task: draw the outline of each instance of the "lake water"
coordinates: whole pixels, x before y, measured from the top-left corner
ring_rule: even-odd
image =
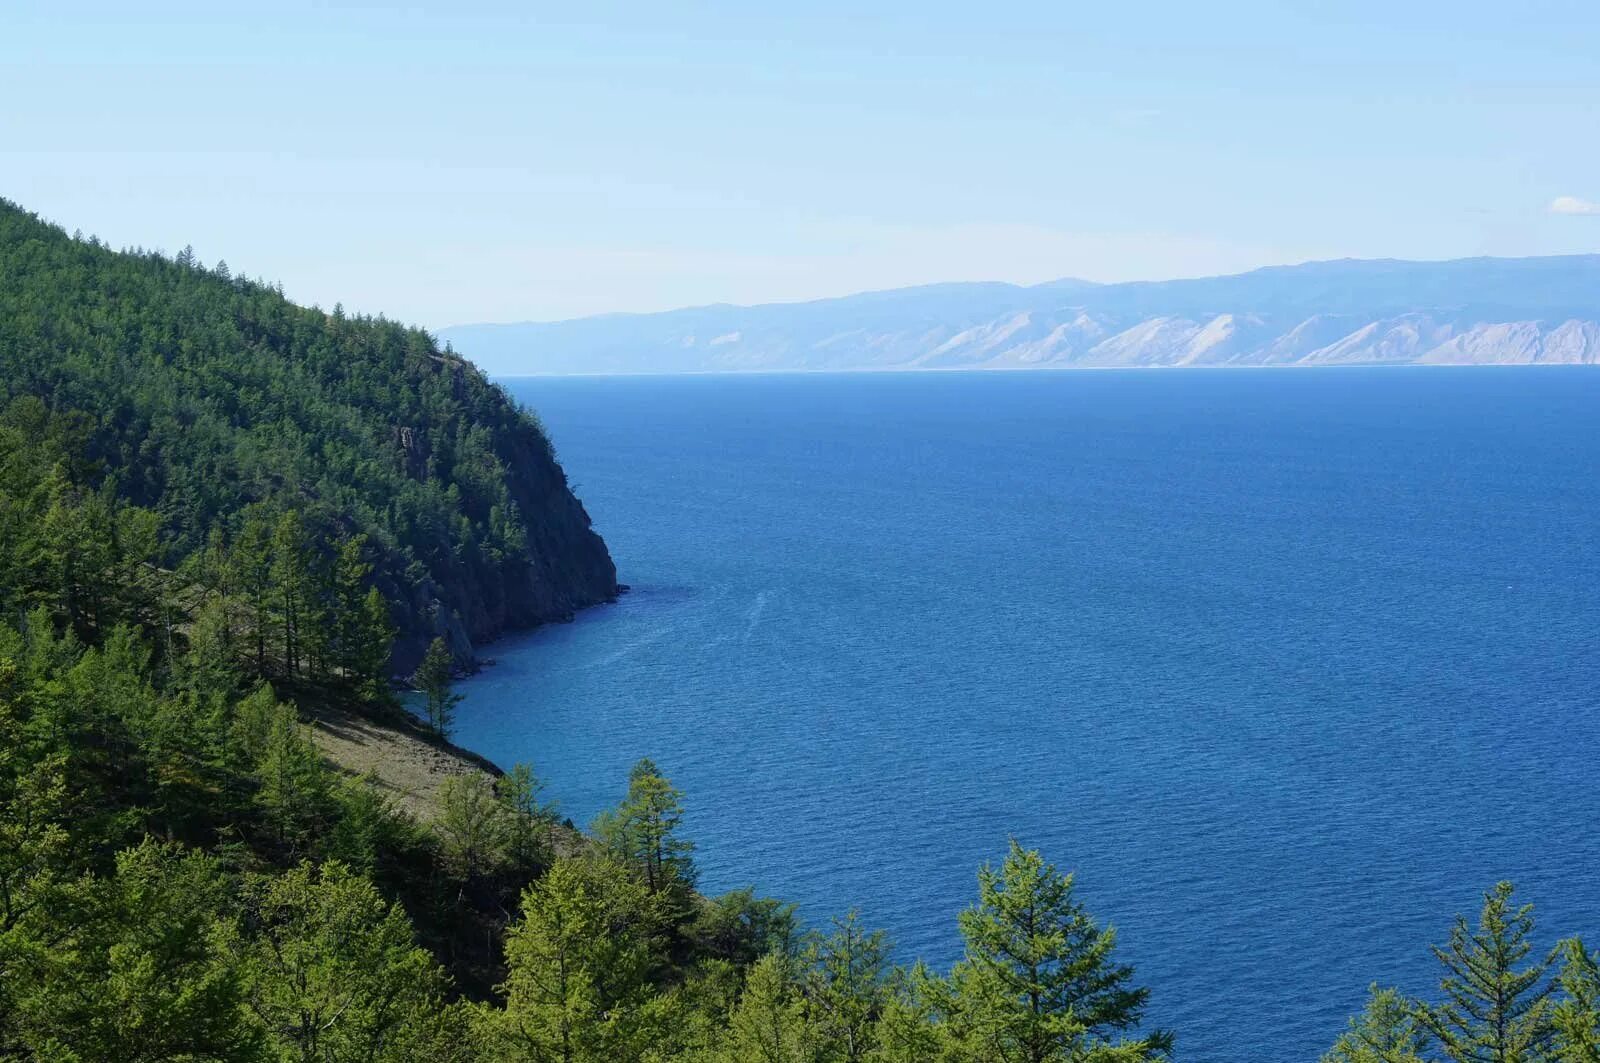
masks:
[[[647,754],[688,794],[686,821],[709,892],[747,884],[799,903],[812,924],[853,907],[894,936],[900,956],[947,966],[959,953],[955,914],[975,897],[975,867],[1002,854],[1010,835],[1076,873],[1089,909],[1119,926],[1122,952],[1153,991],[1151,1020],[1177,1029],[1183,1060],[1313,1061],[1377,980],[1425,993],[1437,979],[1427,948],[1500,877],[1537,903],[1542,934],[1600,933],[1600,550],[1600,371],[1581,369],[1385,369],[551,379],[507,382],[548,424],[560,456],[633,591],[617,605],[488,649],[499,665],[463,684],[458,740],[504,764],[529,760],[580,824],[621,797],[630,763]]]

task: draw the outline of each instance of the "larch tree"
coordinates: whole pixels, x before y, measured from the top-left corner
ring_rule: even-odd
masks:
[[[521,917],[506,936],[505,1008],[480,1007],[473,1022],[482,1053],[490,1058],[558,1063],[606,1063],[639,1058],[650,1034],[646,1007],[652,995],[649,976],[660,960],[655,899],[628,867],[602,856],[561,860],[522,894]]]
[[[797,979],[792,958],[776,952],[761,958],[749,971],[737,1004],[730,1016],[723,1044],[713,1058],[718,1063],[817,1063],[821,1055],[821,1037],[812,1019],[810,1009]]]
[[[1369,988],[1368,1002],[1363,1012],[1351,1019],[1347,1030],[1322,1058],[1322,1063],[1424,1063],[1428,1037],[1416,1018],[1416,1004],[1392,988],[1382,988],[1374,985]]]
[[[1534,928],[1532,905],[1513,905],[1513,884],[1503,881],[1486,894],[1476,929],[1459,915],[1447,943],[1432,950],[1446,971],[1441,981],[1445,1002],[1418,1011],[1419,1021],[1438,1042],[1445,1055],[1455,1063],[1546,1063],[1556,1033],[1552,1021],[1554,984],[1548,976],[1553,957],[1547,956],[1527,962],[1534,947],[1529,938]]]
[[[316,869],[304,863],[262,883],[248,904],[247,935],[236,935],[231,944],[235,966],[243,973],[246,1005],[294,1060],[365,1060],[374,1063],[398,1063],[421,1058],[436,1059],[437,1040],[450,1032],[443,1002],[448,988],[446,976],[427,952],[416,945],[409,920],[397,905],[384,900],[370,882],[335,861]]]
[[[867,931],[854,910],[841,919],[834,919],[828,933],[811,935],[802,953],[803,971],[802,984],[826,1047],[825,1058],[843,1063],[864,1063],[876,1047],[876,1023],[884,1008],[888,993],[885,981],[889,964],[889,944],[883,931]]]
[[[948,1026],[958,1058],[982,1063],[1054,1063],[1058,1061],[1127,1061],[1165,1059],[1173,1038],[1163,1030],[1134,1035],[1143,1020],[1149,990],[1132,985],[1133,969],[1114,960],[1115,930],[1098,924],[1074,897],[1074,878],[1045,863],[1037,851],[1025,850],[1013,840],[1000,869],[987,865],[979,871],[979,902],[958,917],[966,954],[952,972]]]
[[[595,823],[595,833],[605,847],[617,858],[638,869],[651,893],[670,891],[686,893],[693,887],[696,875],[692,857],[695,844],[677,834],[682,818],[682,792],[671,785],[652,761],[646,758],[639,761],[631,770],[627,797],[615,811],[603,814]]]
[[[1552,1012],[1552,1022],[1555,1028],[1555,1059],[1561,1063],[1600,1063],[1600,957],[1588,951],[1581,939],[1574,938],[1561,943],[1562,968],[1558,982],[1563,997]]]
[[[429,728],[439,737],[447,739],[453,727],[455,706],[463,699],[451,691],[453,659],[444,639],[436,637],[430,644],[411,681],[424,695]]]

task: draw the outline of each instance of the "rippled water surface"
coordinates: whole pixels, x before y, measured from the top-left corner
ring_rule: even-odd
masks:
[[[946,965],[959,953],[954,915],[975,895],[974,869],[1014,836],[1077,874],[1090,909],[1120,926],[1122,949],[1154,992],[1152,1019],[1177,1029],[1184,1060],[1310,1061],[1333,1040],[1373,979],[1424,992],[1435,978],[1427,946],[1496,879],[1510,876],[1538,907],[1543,932],[1600,934],[1600,551],[1600,371],[1554,369],[1205,371],[513,380],[508,386],[538,411],[633,593],[617,605],[488,649],[499,664],[462,685],[459,739],[502,763],[530,760],[580,823],[621,796],[630,763],[648,754],[682,787],[707,890],[747,885],[797,901],[813,923],[853,906],[894,935],[900,954]]]

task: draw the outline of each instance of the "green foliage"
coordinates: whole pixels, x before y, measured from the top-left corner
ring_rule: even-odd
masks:
[[[506,862],[513,868],[530,873],[553,860],[555,852],[555,832],[559,819],[558,806],[553,802],[543,802],[540,797],[545,787],[529,765],[519,763],[494,783],[495,793],[504,811],[504,853]]]
[[[445,1007],[449,979],[435,961],[414,943],[410,921],[399,907],[382,899],[370,882],[335,862],[317,869],[306,863],[258,883],[249,901],[245,929],[230,944],[232,959],[242,974],[246,1007],[272,1033],[281,1059],[310,1061],[327,1059],[385,1061],[449,1058],[462,1039],[464,1017]]]
[[[652,893],[672,893],[681,901],[694,885],[696,874],[692,858],[694,844],[678,834],[682,818],[682,794],[665,779],[652,761],[643,758],[631,770],[627,797],[615,811],[601,816],[593,827],[598,840],[614,858],[637,870]]]
[[[1552,958],[1546,957],[1522,965],[1534,948],[1528,939],[1534,928],[1531,905],[1513,906],[1513,885],[1503,881],[1486,894],[1476,929],[1459,915],[1446,945],[1432,950],[1446,971],[1440,985],[1445,995],[1444,1003],[1418,1011],[1419,1022],[1438,1042],[1445,1055],[1456,1063],[1540,1063],[1547,1058],[1554,1035],[1551,994],[1555,987],[1547,975]]]
[[[1559,986],[1564,998],[1557,1003],[1552,1012],[1552,1024],[1555,1029],[1555,1059],[1560,1063],[1600,1063],[1600,958],[1586,949],[1581,939],[1574,938],[1562,943],[1560,949],[1562,964]]]
[[[1382,989],[1373,984],[1370,988],[1367,1006],[1361,1014],[1351,1019],[1349,1028],[1323,1058],[1322,1063],[1424,1063],[1428,1037],[1416,1018],[1417,1005],[1392,988]]]
[[[857,913],[852,912],[842,919],[835,919],[828,933],[811,935],[800,957],[804,972],[802,981],[814,1020],[825,1048],[822,1059],[844,1063],[861,1063],[873,1055],[877,1046],[876,1024],[883,1011],[889,995],[885,980],[889,965],[888,941],[882,931],[867,931],[861,926]]]
[[[820,1036],[811,1020],[807,1003],[800,990],[792,959],[776,953],[763,957],[751,970],[738,1003],[730,1018],[725,1042],[715,1058],[730,1063],[811,1063],[819,1058]]]
[[[150,622],[158,575],[139,568],[150,561],[170,570],[203,553],[216,532],[245,547],[235,579],[258,617],[272,603],[290,666],[320,667],[339,628],[316,622],[315,609],[339,596],[300,576],[331,563],[340,539],[365,535],[369,582],[386,592],[402,633],[414,639],[432,626],[436,607],[455,617],[477,639],[614,595],[615,573],[536,421],[470,365],[440,349],[426,333],[379,318],[354,317],[295,306],[267,284],[147,251],[115,253],[96,242],[79,240],[0,199],[0,481],[11,481],[7,465],[43,452],[42,473],[14,503],[0,505],[0,617],[13,619],[35,604],[47,604],[85,639],[116,624]],[[298,546],[312,556],[272,584],[259,535],[290,534],[279,519],[298,512]],[[244,525],[254,510],[262,526],[247,535]],[[410,594],[425,581],[427,597]]]
[[[651,974],[662,963],[660,910],[649,890],[622,864],[597,856],[559,861],[522,896],[521,920],[507,935],[505,1009],[479,1008],[475,1028],[483,1050],[497,1059],[583,1063],[637,1058],[651,1037]]]
[[[453,728],[454,712],[462,697],[450,691],[453,671],[453,658],[444,640],[436,637],[430,644],[412,679],[413,684],[424,694],[428,725],[435,735],[447,738]]]
[[[226,928],[219,916],[226,898],[225,880],[213,859],[172,846],[148,842],[118,855],[114,875],[80,881],[61,894],[49,925],[42,925],[13,965],[14,1039],[29,1052],[53,1059],[153,1061],[175,1059],[249,1060],[257,1057],[263,1034],[244,1012],[241,980],[225,953]]]
[[[1164,1058],[1173,1038],[1163,1031],[1113,1038],[1138,1028],[1148,999],[1148,990],[1132,986],[1133,969],[1114,961],[1115,931],[1097,924],[1075,899],[1073,875],[1059,873],[1035,851],[1024,850],[1014,840],[999,870],[987,865],[979,873],[979,901],[958,919],[967,952],[951,976],[948,1027],[959,1059],[1000,1063],[1047,1063],[1058,1060],[1136,1060]]]
[[[441,788],[441,808],[433,827],[447,862],[459,877],[464,878],[494,870],[502,858],[509,830],[507,810],[497,797],[494,785],[481,773],[451,776]]]

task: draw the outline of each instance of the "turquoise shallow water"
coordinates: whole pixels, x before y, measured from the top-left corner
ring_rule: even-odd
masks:
[[[975,894],[974,869],[1016,837],[1077,874],[1090,909],[1120,926],[1122,948],[1154,991],[1152,1020],[1177,1028],[1184,1060],[1314,1060],[1376,979],[1424,992],[1435,978],[1427,946],[1498,877],[1514,878],[1549,932],[1600,935],[1600,791],[1594,769],[1600,725],[1600,371],[1549,369],[1033,373],[513,380],[508,386],[537,410],[633,592],[616,605],[487,649],[499,664],[463,684],[458,739],[503,763],[530,760],[580,823],[621,796],[630,763],[648,754],[683,788],[707,890],[749,885],[799,902],[812,922],[855,905],[911,955],[945,966],[958,954],[955,915]]]

